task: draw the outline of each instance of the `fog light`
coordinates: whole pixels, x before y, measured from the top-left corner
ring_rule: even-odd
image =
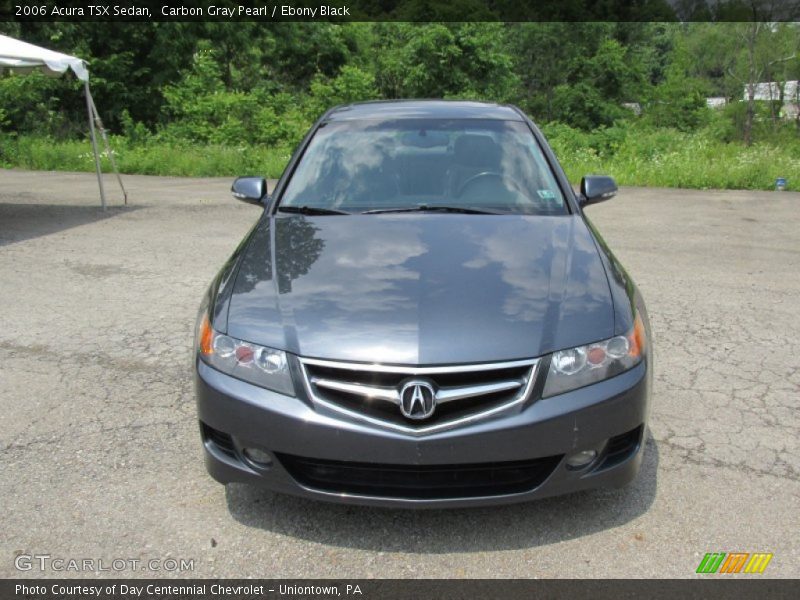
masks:
[[[585,450],[569,455],[566,461],[567,467],[575,469],[582,468],[594,461],[597,456],[597,451],[593,450]]]
[[[248,447],[243,450],[243,453],[249,461],[260,467],[268,467],[272,465],[272,460],[269,454],[257,448],[252,448]]]

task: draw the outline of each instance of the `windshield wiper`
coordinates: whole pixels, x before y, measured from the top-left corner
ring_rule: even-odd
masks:
[[[481,209],[462,207],[434,205],[417,205],[419,206],[378,209],[375,209],[362,212],[361,214],[374,214],[393,213],[416,212],[442,212],[468,214],[503,214],[497,212]]]
[[[353,213],[338,210],[320,207],[300,206],[279,206],[277,209],[278,212],[303,214],[304,215],[348,215]]]

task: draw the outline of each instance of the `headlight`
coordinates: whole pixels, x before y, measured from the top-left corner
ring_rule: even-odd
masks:
[[[198,330],[198,350],[201,357],[207,364],[227,374],[265,388],[294,397],[294,389],[287,359],[285,352],[243,341],[215,331],[211,326],[207,315],[203,315]]]
[[[556,352],[551,356],[550,366],[542,396],[546,398],[595,383],[617,375],[636,366],[643,358],[646,343],[644,325],[637,311],[635,317],[634,326],[628,334],[617,336],[600,342]]]

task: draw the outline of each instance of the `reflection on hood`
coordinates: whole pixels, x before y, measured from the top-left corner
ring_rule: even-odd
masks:
[[[592,238],[580,218],[568,217],[409,214],[337,217],[275,217],[262,223],[243,259],[233,291],[228,318],[228,332],[235,337],[313,357],[374,362],[430,364],[490,361],[531,357],[613,335],[614,316],[608,282]]]

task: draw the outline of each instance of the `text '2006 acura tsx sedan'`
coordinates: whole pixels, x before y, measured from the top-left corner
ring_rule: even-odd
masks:
[[[612,197],[618,189],[610,177],[586,176],[575,193],[542,134],[520,110],[511,106],[457,101],[391,101],[347,105],[327,111],[301,143],[270,196],[263,178],[241,177],[232,184],[234,197],[262,206],[263,214],[209,287],[198,317],[195,366],[198,413],[207,469],[218,482],[256,482],[276,491],[324,500],[390,506],[425,507],[464,506],[523,501],[587,488],[623,486],[634,478],[641,465],[652,375],[649,323],[639,290],[583,213],[583,206]]]

